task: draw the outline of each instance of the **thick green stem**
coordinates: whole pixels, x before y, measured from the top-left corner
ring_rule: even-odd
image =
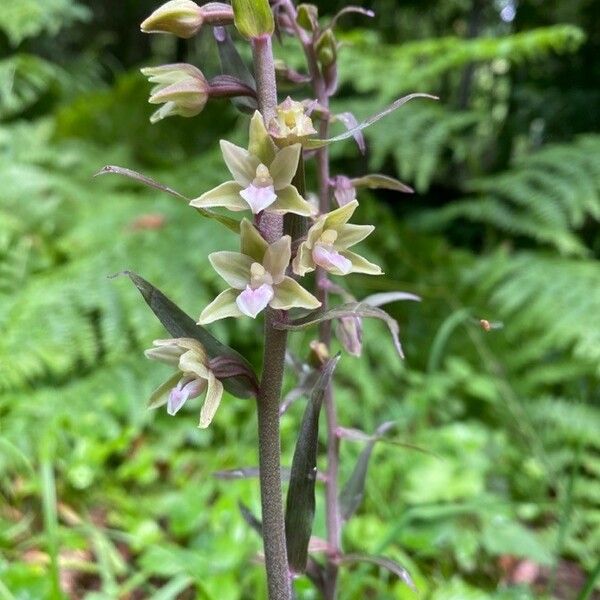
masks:
[[[265,318],[265,332],[263,370],[257,402],[259,447],[259,461],[264,552],[269,594],[269,600],[292,600],[291,578],[288,564],[285,533],[285,524],[282,494],[280,460],[281,454],[280,429],[280,400],[287,340],[287,332],[276,329],[272,324],[276,314],[268,308]],[[276,115],[277,95],[271,39],[268,35],[252,41],[259,107],[266,125]],[[275,215],[276,222],[261,219],[261,230],[271,241],[281,236],[283,221],[281,217]]]

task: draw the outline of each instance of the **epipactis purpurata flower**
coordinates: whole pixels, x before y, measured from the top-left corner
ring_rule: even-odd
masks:
[[[251,210],[254,215],[264,211],[280,214],[291,213],[309,217],[313,211],[311,205],[302,198],[297,189],[291,182],[297,170],[301,152],[301,144],[295,144],[278,149],[267,132],[260,114],[256,111],[250,123],[249,146],[247,150],[222,139],[220,143],[224,160],[234,179],[222,184],[191,201],[190,205],[197,208],[206,208],[223,207],[233,211]]]
[[[280,146],[290,145],[296,143],[303,143],[311,136],[317,133],[311,118],[306,113],[306,107],[300,102],[295,101],[288,97],[276,107],[277,115],[269,124],[269,132],[276,140]]]
[[[208,357],[203,347],[197,340],[190,338],[173,338],[153,341],[153,348],[146,350],[145,355],[149,358],[176,367],[178,371],[154,391],[149,401],[148,408],[156,408],[166,404],[169,415],[175,415],[189,399],[196,398],[206,391],[206,396],[201,410],[199,427],[206,428],[210,424],[221,401],[223,393],[223,385],[215,376],[209,366]]]
[[[363,257],[348,249],[366,238],[375,228],[370,225],[355,225],[347,223],[358,206],[358,202],[355,200],[329,213],[320,216],[309,230],[306,240],[300,246],[293,262],[293,272],[301,277],[314,270],[318,266],[335,275],[346,275],[350,273],[361,273],[375,275],[379,275],[383,273],[380,267],[368,261]]]
[[[204,5],[200,6],[191,0],[170,0],[158,8],[146,19],[141,23],[141,30],[145,33],[170,33],[182,38],[187,39],[196,35],[204,23],[215,25],[226,25],[233,22],[233,11],[230,5],[219,2],[210,2]]]
[[[287,310],[294,308],[316,309],[321,305],[320,301],[307,291],[297,282],[285,274],[291,258],[291,237],[286,235],[271,244],[267,243],[256,229],[248,220],[243,219],[240,226],[241,242],[241,252],[222,251],[209,255],[209,260],[216,271],[231,287],[220,294],[200,315],[199,324],[206,324],[227,317],[238,317],[244,315],[254,318],[269,305],[272,309]]]
[[[175,115],[186,117],[193,117],[202,111],[209,97],[210,87],[202,72],[191,64],[179,63],[141,69],[142,74],[148,78],[150,83],[156,84],[151,91],[149,103],[154,104],[163,104],[150,118],[151,123],[155,123],[167,117]]]

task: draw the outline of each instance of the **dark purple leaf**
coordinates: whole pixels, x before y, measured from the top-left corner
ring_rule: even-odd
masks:
[[[397,321],[384,311],[376,307],[368,305],[362,302],[344,304],[340,306],[325,310],[322,309],[314,311],[303,317],[285,322],[283,321],[275,321],[274,327],[286,330],[301,330],[311,326],[322,322],[345,317],[367,317],[376,318],[384,321],[388,327],[392,336],[393,342],[401,358],[405,358],[399,338],[399,327]]]
[[[394,560],[384,557],[359,554],[348,554],[339,558],[337,562],[342,565],[346,564],[365,563],[373,564],[381,567],[387,570],[396,576],[409,586],[411,589],[416,591],[416,587],[410,575],[407,570]]]
[[[225,27],[214,27],[213,32],[217,45],[221,66],[222,74],[232,76],[239,80],[252,90],[256,92],[256,84],[253,76],[238,52],[232,39]],[[244,113],[256,111],[258,106],[255,98],[245,97],[237,97],[232,99],[232,102],[237,109]]]
[[[319,417],[322,404],[325,393],[340,357],[339,355],[325,363],[305,410],[299,433],[293,458],[286,504],[285,527],[289,566],[292,571],[302,573],[306,570],[307,564],[309,542],[311,537],[315,508],[315,485],[317,477],[317,469],[316,464],[317,456]]]
[[[366,446],[359,456],[353,471],[343,488],[340,492],[339,497],[340,512],[343,520],[348,521],[361,504],[363,499],[367,473],[371,456],[376,442],[388,431],[396,424],[393,422],[385,422],[377,429],[375,433],[368,442]]]
[[[150,283],[132,271],[125,271],[117,275],[127,275],[140,292],[148,305],[173,338],[192,338],[197,340],[202,344],[210,358],[225,357],[245,367],[244,374],[225,377],[221,380],[226,390],[235,396],[241,398],[247,398],[256,396],[258,384],[255,374],[251,366],[242,355],[228,346],[223,344],[203,327],[197,325],[195,321]]]

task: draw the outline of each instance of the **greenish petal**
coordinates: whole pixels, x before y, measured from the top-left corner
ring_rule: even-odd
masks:
[[[268,247],[268,242],[264,239],[256,228],[252,224],[249,220],[244,218],[240,224],[240,233],[241,253],[252,258],[256,262],[262,263],[266,251]]]
[[[198,324],[203,325],[228,317],[239,317],[243,315],[237,306],[236,299],[239,294],[239,290],[230,288],[218,295],[216,299],[203,310],[199,318]]]
[[[335,247],[339,249],[345,249],[351,247],[365,239],[375,228],[370,225],[362,225],[344,224],[338,230],[338,237],[334,244]]]
[[[256,170],[260,163],[259,159],[251,154],[245,149],[235,145],[225,140],[221,140],[220,145],[224,160],[235,181],[244,188],[248,186],[253,181],[256,176]]]
[[[355,200],[325,215],[324,229],[331,229],[338,230],[343,225],[347,223],[350,219],[358,206],[358,201]]]
[[[208,258],[216,272],[232,287],[242,291],[249,282],[251,278],[250,269],[253,262],[256,262],[252,258],[241,253],[229,251],[221,251],[210,254]]]
[[[355,253],[348,250],[344,250],[339,253],[352,262],[352,273],[360,273],[372,275],[381,275],[384,273],[379,266],[370,262],[363,257]]]
[[[309,272],[314,271],[315,265],[312,256],[312,252],[306,243],[302,243],[299,248],[292,264],[292,268],[294,273],[299,276],[305,276]]]
[[[268,209],[269,212],[274,212],[279,214],[292,213],[304,216],[311,216],[313,212],[312,206],[305,200],[302,197],[294,186],[290,185],[282,189],[276,191],[277,195],[277,199]]]
[[[200,379],[208,379],[209,370],[198,355],[192,350],[185,352],[180,358],[179,363],[179,368],[183,373],[196,375],[195,376]]]
[[[292,308],[298,308],[315,309],[321,306],[321,302],[314,296],[306,290],[296,281],[290,277],[286,276],[280,284],[274,286],[275,295],[270,304],[271,308],[282,310],[288,310]]]
[[[177,371],[166,381],[153,391],[147,404],[147,409],[154,409],[162,406],[166,404],[168,400],[169,394],[172,388],[176,386],[181,376],[181,372]]]
[[[263,164],[268,165],[273,161],[277,151],[276,146],[266,129],[262,116],[259,111],[255,111],[250,123],[249,134],[249,145],[248,149],[251,154],[259,158]]]
[[[290,146],[285,147],[278,152],[269,167],[269,171],[272,178],[274,187],[276,191],[290,185],[297,170],[302,146],[298,143]]]
[[[243,188],[236,181],[230,181],[222,184],[203,194],[198,198],[194,199],[190,202],[190,206],[197,208],[223,207],[232,211],[237,211],[248,210],[248,206],[239,193]]]
[[[223,393],[223,384],[214,375],[211,370],[208,373],[208,383],[205,400],[201,409],[199,427],[204,428],[208,427],[212,421],[221,401]]]
[[[281,282],[284,277],[286,269],[289,265],[291,257],[291,239],[288,234],[270,245],[265,253],[263,261],[263,265],[268,273],[272,276],[274,285]]]

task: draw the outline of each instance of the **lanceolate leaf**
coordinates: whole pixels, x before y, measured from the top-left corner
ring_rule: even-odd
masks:
[[[437,100],[437,97],[429,94],[419,93],[412,93],[397,100],[385,109],[369,118],[356,126],[337,136],[327,139],[310,139],[303,145],[307,149],[314,149],[323,147],[335,142],[344,140],[355,136],[361,131],[388,115],[409,101],[415,98],[427,98]]]
[[[366,187],[370,189],[387,189],[407,193],[414,193],[414,190],[409,186],[392,177],[380,174],[371,174],[356,178],[351,180],[355,188]]]
[[[162,191],[189,203],[191,200],[170,187],[162,184],[151,178],[136,171],[122,167],[111,165],[107,165],[95,174],[94,177],[107,174],[115,174],[127,177],[154,189]],[[239,233],[239,222],[234,219],[221,215],[207,209],[193,207],[203,216],[218,221],[229,229],[236,233]]]
[[[371,295],[361,300],[361,302],[371,306],[378,307],[390,303],[398,301],[411,301],[420,302],[422,297],[408,292],[399,292],[385,292]]]
[[[377,565],[386,569],[406,583],[410,588],[416,591],[416,587],[410,575],[407,570],[394,560],[384,557],[359,554],[349,554],[341,557],[337,562],[341,564],[368,563]]]
[[[186,337],[198,340],[204,347],[210,358],[227,357],[244,367],[245,374],[222,378],[222,382],[226,390],[235,396],[241,398],[247,398],[255,396],[258,385],[254,371],[245,358],[233,349],[223,344],[204,328],[199,325],[161,292],[147,281],[132,271],[125,271],[119,275],[127,275],[140,292],[148,305],[172,337],[177,338]]]
[[[286,506],[285,528],[289,566],[292,571],[299,573],[304,572],[307,566],[308,548],[311,536],[315,510],[315,484],[317,477],[316,463],[317,455],[319,415],[325,393],[339,359],[339,355],[326,363],[314,388],[310,399],[307,404],[300,429],[292,463]]]
[[[379,319],[384,321],[388,327],[392,336],[393,342],[401,358],[405,358],[399,338],[399,327],[397,322],[388,314],[384,311],[376,307],[368,305],[363,302],[356,302],[344,304],[327,310],[317,310],[303,317],[285,322],[283,321],[278,321],[274,323],[275,328],[290,330],[301,330],[316,324],[334,319],[345,317],[370,317]]]
[[[232,76],[241,81],[252,90],[256,91],[256,84],[254,78],[243,59],[238,52],[232,39],[225,27],[215,27],[213,31],[218,50],[222,74]],[[255,99],[251,97],[233,97],[231,103],[242,112],[252,112],[259,107]]]
[[[340,512],[343,520],[348,520],[356,511],[362,502],[364,495],[364,491],[367,473],[372,452],[378,439],[394,426],[394,422],[386,422],[379,427],[364,449],[359,456],[353,471],[350,477],[341,491],[339,496]]]

